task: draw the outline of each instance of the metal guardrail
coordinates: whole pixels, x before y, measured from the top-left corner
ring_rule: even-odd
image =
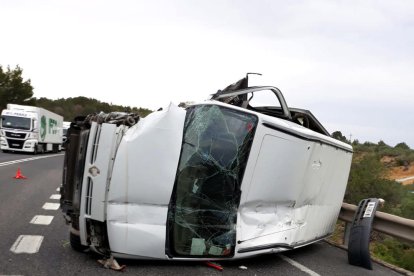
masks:
[[[378,211],[375,214],[375,218],[373,224],[373,229],[376,231],[398,238],[402,240],[410,242],[414,242],[414,220],[407,219],[386,213]],[[343,203],[339,216],[339,219],[348,223],[351,223],[354,217],[357,207],[358,206],[346,203]]]

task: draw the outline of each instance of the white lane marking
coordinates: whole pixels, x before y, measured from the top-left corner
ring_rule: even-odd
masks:
[[[54,199],[58,200],[62,197],[61,196],[60,194],[54,194],[50,196],[50,199]]]
[[[10,161],[0,163],[0,167],[19,163],[31,161],[41,159],[53,157],[65,155],[63,154],[55,154],[53,155],[41,156],[29,158],[22,159]]]
[[[46,210],[55,210],[59,209],[60,205],[59,203],[52,203],[46,202],[43,206],[42,208]]]
[[[11,251],[17,254],[24,253],[32,254],[38,252],[44,237],[43,236],[29,235],[20,235],[10,249],[10,251]]]
[[[285,261],[292,265],[311,276],[319,276],[321,275],[313,271],[301,264],[283,255],[279,254],[279,257]]]
[[[35,224],[45,225],[49,225],[52,221],[54,217],[55,216],[48,216],[40,215],[36,215],[30,222],[30,223]]]

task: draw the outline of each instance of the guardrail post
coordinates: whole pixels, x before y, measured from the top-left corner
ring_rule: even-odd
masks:
[[[361,200],[356,211],[350,228],[350,232],[348,244],[348,260],[350,264],[363,267],[372,270],[372,267],[369,249],[370,235],[375,214],[378,204],[381,200],[374,198],[367,199]]]
[[[344,232],[343,241],[343,245],[346,247],[348,247],[350,234],[351,230],[351,228],[352,224],[348,222],[345,222]]]

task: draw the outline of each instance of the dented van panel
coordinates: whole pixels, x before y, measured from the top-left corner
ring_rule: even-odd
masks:
[[[272,87],[247,87],[244,81],[216,93],[211,100],[190,106],[185,109],[173,105],[142,118],[132,114],[98,114],[72,123],[66,159],[61,201],[67,222],[71,225],[71,246],[75,248],[88,247],[101,254],[140,259],[200,260],[237,259],[265,253],[279,252],[303,246],[321,239],[332,233],[343,200],[352,157],[352,147],[330,137],[317,119],[307,110],[289,108],[279,90]],[[280,106],[250,106],[251,94],[265,89],[275,93]]]

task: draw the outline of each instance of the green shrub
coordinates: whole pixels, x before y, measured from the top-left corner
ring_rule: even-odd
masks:
[[[414,247],[410,244],[403,243],[397,240],[390,237],[388,237],[381,241],[375,241],[372,245],[372,254],[376,257],[380,259],[408,270],[414,271]]]

